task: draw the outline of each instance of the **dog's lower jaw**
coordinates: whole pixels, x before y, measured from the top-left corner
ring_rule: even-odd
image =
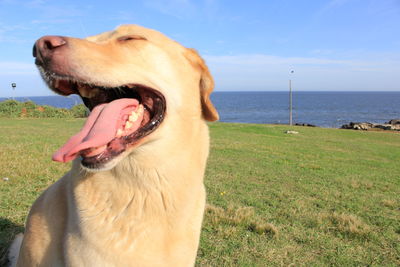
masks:
[[[80,168],[86,172],[93,172],[93,173],[97,172],[108,171],[112,169],[123,159],[123,155],[120,155],[110,161],[97,167],[90,166],[86,166],[82,161],[84,159],[80,156],[75,159],[75,161],[79,162]]]
[[[81,169],[86,172],[97,172],[108,171],[113,169],[118,165],[119,165],[121,161],[130,160],[131,156],[129,155],[134,154],[135,154],[135,150],[137,149],[141,150],[135,146],[132,147],[128,147],[125,151],[113,158],[109,161],[105,163],[101,164],[99,164],[96,166],[88,166],[84,164],[82,156],[77,157],[74,161],[79,163]]]

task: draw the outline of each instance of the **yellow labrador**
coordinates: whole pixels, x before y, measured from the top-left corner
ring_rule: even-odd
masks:
[[[25,234],[14,241],[10,254],[18,266],[194,266],[198,245],[205,201],[203,178],[209,150],[209,136],[206,121],[216,121],[219,115],[210,101],[209,96],[213,89],[213,80],[204,62],[194,50],[185,48],[157,31],[134,25],[124,25],[115,30],[84,39],[55,36],[44,36],[36,42],[33,53],[42,76],[50,88],[61,95],[79,94],[91,113],[82,129],[53,155],[53,160],[63,162],[73,161],[73,168],[40,196],[32,206],[27,222]]]

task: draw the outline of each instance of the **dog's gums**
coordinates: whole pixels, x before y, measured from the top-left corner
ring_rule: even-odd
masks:
[[[53,160],[62,162],[66,162],[71,160],[78,156],[82,157],[81,164],[85,167],[91,169],[100,169],[107,163],[130,147],[137,145],[143,137],[147,136],[157,128],[164,119],[166,108],[166,102],[164,96],[158,91],[152,88],[142,85],[133,83],[113,88],[109,88],[98,85],[86,83],[82,81],[77,81],[73,78],[67,77],[61,77],[45,70],[39,64],[42,76],[52,90],[59,94],[63,95],[78,94],[82,99],[87,108],[91,111],[90,115],[81,131],[70,139],[62,148],[53,155]]]

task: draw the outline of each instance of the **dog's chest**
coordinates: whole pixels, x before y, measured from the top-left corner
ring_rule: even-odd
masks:
[[[72,219],[69,224],[69,233],[78,233],[71,235],[69,242],[71,246],[80,247],[80,242],[82,245],[82,249],[92,249],[103,254],[111,254],[114,252],[120,254],[122,250],[128,254],[136,252],[139,246],[158,249],[152,241],[162,245],[161,241],[168,232],[167,226],[168,224],[168,213],[166,209],[170,208],[171,204],[170,194],[154,190],[136,190],[128,188],[124,188],[124,190],[116,190],[111,186],[106,191],[102,184],[101,186],[91,184],[82,184],[76,187],[70,205],[70,212]]]

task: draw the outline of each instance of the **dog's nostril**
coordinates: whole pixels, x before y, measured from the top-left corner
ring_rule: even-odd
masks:
[[[52,50],[65,44],[66,42],[63,38],[56,36],[51,36],[47,38],[49,39],[45,39],[43,40],[44,44],[44,48],[50,50]]]
[[[55,50],[58,48],[67,44],[67,42],[65,38],[60,36],[45,36],[41,38],[35,43],[35,44],[33,48],[33,56],[36,57],[50,58]]]
[[[49,49],[47,50],[52,50],[54,48],[50,41],[46,40],[44,42],[44,48]]]

